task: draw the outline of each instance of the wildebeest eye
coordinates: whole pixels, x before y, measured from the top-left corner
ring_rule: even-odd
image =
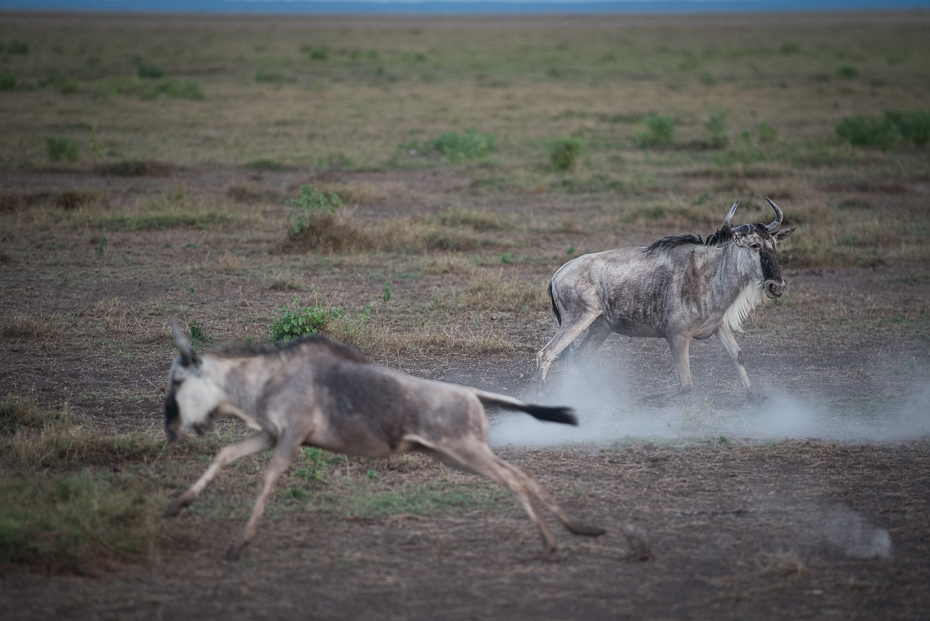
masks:
[[[750,248],[757,251],[761,249],[761,244],[757,242],[754,242],[750,244]]]
[[[182,378],[172,378],[171,382],[172,386],[176,387],[183,383],[184,379]]]

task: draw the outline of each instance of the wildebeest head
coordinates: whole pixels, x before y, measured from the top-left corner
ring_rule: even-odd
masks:
[[[172,364],[169,374],[169,384],[165,404],[165,429],[169,441],[182,440],[192,429],[200,434],[210,427],[214,412],[224,397],[222,389],[214,382],[205,368],[213,362],[208,358],[204,359],[193,352],[191,344],[176,322],[172,317],[171,326],[173,335],[179,354]]]
[[[730,228],[730,221],[739,202],[734,203],[723,223],[723,230],[730,229],[736,245],[749,251],[740,259],[746,263],[745,267],[756,273],[756,265],[761,271],[761,285],[767,297],[776,299],[784,294],[785,283],[782,278],[780,262],[776,247],[777,243],[787,238],[795,231],[795,227],[777,230],[783,219],[783,212],[774,202],[766,198],[776,213],[776,219],[768,225],[760,223],[745,224]]]

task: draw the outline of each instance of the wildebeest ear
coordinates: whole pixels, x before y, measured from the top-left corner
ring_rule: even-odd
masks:
[[[194,355],[191,344],[180,328],[175,318],[171,318],[170,322],[173,336],[181,357],[182,366],[188,367],[194,359]]]
[[[782,229],[772,235],[776,242],[782,241],[790,236],[796,229],[796,227],[789,227],[791,228]]]

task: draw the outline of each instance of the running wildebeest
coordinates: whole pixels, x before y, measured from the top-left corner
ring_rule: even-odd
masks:
[[[171,365],[165,408],[168,440],[182,439],[192,430],[203,434],[217,417],[234,416],[259,433],[243,442],[223,449],[197,483],[171,503],[165,515],[172,516],[194,501],[222,467],[240,458],[271,447],[275,449],[252,513],[241,538],[231,546],[225,557],[235,561],[253,536],[275,482],[286,469],[292,454],[303,444],[356,456],[384,457],[409,451],[424,452],[451,466],[485,475],[511,490],[541,532],[547,554],[556,550],[556,541],[534,506],[534,500],[551,510],[572,533],[597,537],[605,531],[572,520],[534,478],[496,456],[487,445],[488,424],[483,404],[523,411],[540,420],[576,425],[576,419],[570,408],[531,405],[507,396],[485,392],[473,388],[417,378],[370,362],[358,350],[317,335],[293,340],[280,347],[233,346],[210,352],[196,353],[173,319],[170,325],[180,354]]]
[[[554,274],[548,290],[553,311],[559,324],[556,334],[537,354],[538,390],[542,389],[550,366],[559,354],[586,330],[586,335],[574,348],[572,358],[598,349],[611,332],[632,337],[663,337],[668,341],[680,388],[648,398],[666,399],[692,391],[689,357],[690,341],[716,335],[734,362],[750,399],[758,401],[759,397],[753,390],[743,364],[744,356],[730,330],[741,331],[741,324],[753,308],[768,298],[779,298],[785,290],[776,244],[790,236],[796,227],[777,230],[783,219],[782,210],[766,197],[777,216],[769,225],[758,223],[730,227],[739,201],[734,203],[719,229],[705,240],[689,234],[662,238],[648,247],[622,248],[581,256],[565,264]]]

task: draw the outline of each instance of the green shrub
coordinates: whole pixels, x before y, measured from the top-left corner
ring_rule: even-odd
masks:
[[[309,334],[316,334],[323,331],[331,321],[344,316],[344,312],[338,307],[324,307],[319,305],[304,307],[300,307],[296,295],[291,302],[291,307],[284,306],[280,319],[269,325],[271,342],[277,343]]]
[[[335,214],[343,205],[342,201],[336,193],[325,194],[319,191],[311,184],[300,185],[300,196],[295,199],[289,199],[285,201],[286,204],[298,207],[298,211],[288,215],[288,228],[292,235],[298,235],[303,230],[309,227],[311,223],[322,216]]]
[[[641,148],[647,148],[659,146],[666,146],[672,143],[674,136],[674,129],[675,121],[673,117],[660,115],[650,115],[645,116],[643,120],[636,128],[635,144]]]
[[[51,86],[59,88],[62,93],[67,94],[78,91],[78,81],[55,69],[47,71],[45,79],[39,85],[42,87]]]
[[[778,131],[763,121],[757,124],[757,130],[760,143],[767,143],[772,142],[778,137]]]
[[[6,45],[6,52],[11,55],[24,55],[28,54],[29,48],[28,43],[15,40]]]
[[[203,100],[204,96],[197,81],[172,78],[165,81],[159,88],[159,92],[165,93],[168,97],[180,99],[197,100]]]
[[[323,450],[315,447],[302,447],[301,452],[308,462],[307,466],[294,471],[295,476],[314,481],[322,481],[328,468],[325,462],[325,454]]]
[[[12,90],[16,88],[17,81],[15,77],[10,73],[4,69],[0,67],[0,91]]]
[[[898,138],[898,131],[894,124],[884,117],[870,116],[856,116],[845,118],[836,125],[836,133],[842,138],[857,146],[876,146],[883,150],[888,150],[894,145]]]
[[[290,78],[281,72],[275,69],[266,67],[261,67],[256,71],[255,80],[258,82],[277,83],[281,83],[290,81]]]
[[[909,143],[917,146],[921,146],[927,143],[930,138],[930,112],[918,108],[910,112],[886,110],[884,114],[886,119],[893,123],[902,137]]]
[[[73,139],[65,137],[57,137],[53,136],[46,138],[46,151],[50,160],[55,161],[60,161],[64,160],[71,161],[76,161],[78,158],[78,142]]]
[[[547,149],[550,161],[554,169],[560,171],[565,171],[573,169],[586,152],[585,146],[581,137],[566,137],[551,140],[547,145]]]
[[[161,67],[139,63],[138,68],[138,77],[145,79],[157,79],[165,77],[166,71]]]
[[[427,146],[455,163],[463,158],[477,159],[488,155],[495,151],[495,140],[493,134],[481,133],[473,129],[466,129],[462,135],[452,132],[445,133],[438,138],[428,143]]]
[[[857,146],[874,146],[884,150],[890,149],[900,138],[915,146],[922,146],[930,140],[930,113],[920,108],[908,112],[886,110],[882,116],[857,116],[844,118],[836,127],[837,134],[842,138]]]
[[[326,47],[322,47],[320,48],[315,48],[310,51],[310,58],[318,60],[327,60],[329,56],[329,49]]]
[[[190,327],[190,340],[193,345],[197,345],[206,341],[206,335],[204,330],[201,325],[197,324],[196,320],[192,319]]]
[[[704,127],[711,133],[711,138],[710,145],[714,148],[724,148],[728,146],[729,142],[726,119],[729,112],[728,110],[723,110],[712,114],[709,120]]]
[[[845,65],[838,68],[835,74],[837,78],[844,79],[854,79],[859,77],[859,72],[857,68],[853,66]]]

